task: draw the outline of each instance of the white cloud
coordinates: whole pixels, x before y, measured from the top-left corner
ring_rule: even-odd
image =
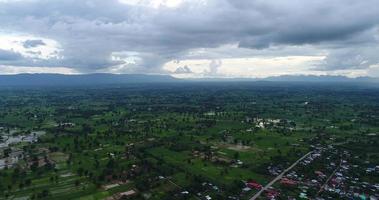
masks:
[[[260,78],[269,76],[273,76],[293,74],[305,74],[309,72],[314,64],[324,59],[324,56],[288,56],[286,57],[275,57],[237,58],[229,58],[217,60],[210,60],[206,59],[196,60],[183,60],[179,62],[169,62],[164,65],[164,69],[174,73],[178,66],[187,66],[192,72],[192,77],[253,77]],[[184,75],[176,75],[178,78]],[[187,78],[190,75],[186,74]]]
[[[21,67],[8,66],[0,65],[0,70],[1,74],[11,74],[30,73],[49,73],[68,74],[78,74],[78,72],[76,70],[68,68],[58,67],[53,68],[49,67],[27,67],[19,66]]]
[[[60,46],[56,41],[46,38],[36,37],[29,35],[14,34],[0,33],[0,49],[7,50],[11,50],[15,52],[19,53],[25,57],[35,59],[42,59],[46,60],[50,59],[55,58],[55,59],[60,58],[60,50],[61,52]],[[24,46],[26,41],[41,41],[45,45],[37,45],[32,48]]]
[[[365,75],[364,73],[364,76],[377,77],[379,77],[379,63],[375,65],[371,65],[368,69],[366,73]]]
[[[175,8],[179,6],[183,3],[183,0],[118,0],[122,3],[130,5],[139,6],[148,6],[156,9],[162,7]]]

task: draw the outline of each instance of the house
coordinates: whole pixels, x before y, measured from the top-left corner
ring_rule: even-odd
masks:
[[[308,199],[307,194],[305,193],[300,193],[299,196],[299,198],[304,199]]]
[[[111,184],[109,185],[105,185],[101,187],[105,190],[107,190],[120,186],[119,184]]]
[[[121,197],[128,197],[136,195],[138,193],[134,190],[128,190],[130,191],[123,192],[119,194]]]
[[[250,181],[245,185],[248,187],[252,189],[254,189],[258,190],[262,189],[262,185],[258,183],[255,181]]]
[[[323,178],[327,176],[322,172],[320,171],[315,171],[314,173],[319,177]]]
[[[106,177],[105,175],[105,180],[109,182],[113,180],[113,176],[111,175],[107,175]]]
[[[57,125],[58,127],[67,128],[74,127],[75,125],[75,123],[67,122],[61,122]]]
[[[188,195],[190,193],[187,191],[182,191],[181,194],[184,195]]]
[[[286,178],[282,178],[280,182],[282,185],[289,186],[294,186],[298,183],[296,181]]]
[[[373,167],[370,167],[366,169],[366,173],[372,173],[376,171],[377,170]]]
[[[243,165],[243,162],[240,160],[236,160],[236,164],[241,165]]]
[[[273,189],[270,189],[266,191],[266,197],[269,199],[273,199],[277,198],[280,194],[279,192]]]

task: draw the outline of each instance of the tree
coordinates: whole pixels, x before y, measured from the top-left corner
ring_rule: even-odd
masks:
[[[47,197],[49,194],[49,190],[48,189],[44,189],[41,193],[42,198],[43,197]]]
[[[239,159],[240,155],[239,156],[239,152],[235,152],[234,154],[234,158],[235,160]]]
[[[77,188],[80,184],[80,181],[78,180],[75,181],[75,185]]]

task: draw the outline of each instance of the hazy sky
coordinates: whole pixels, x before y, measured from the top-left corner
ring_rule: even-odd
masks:
[[[379,77],[379,0],[0,0],[0,74],[27,73],[89,73],[100,72],[123,73],[147,73],[170,74],[179,77],[261,77],[288,74],[346,75],[351,77],[362,76],[372,76]]]

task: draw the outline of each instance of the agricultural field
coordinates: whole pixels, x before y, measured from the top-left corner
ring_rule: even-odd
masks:
[[[109,199],[250,199],[257,195],[256,199],[281,199],[322,198],[326,199],[379,198],[379,92],[377,88],[356,87],[340,85],[326,86],[291,84],[286,85],[258,83],[182,83],[177,85],[164,84],[146,85],[122,85],[103,87],[74,87],[27,89],[0,89],[0,199],[81,199],[86,200]],[[277,177],[278,181],[270,184]]]

